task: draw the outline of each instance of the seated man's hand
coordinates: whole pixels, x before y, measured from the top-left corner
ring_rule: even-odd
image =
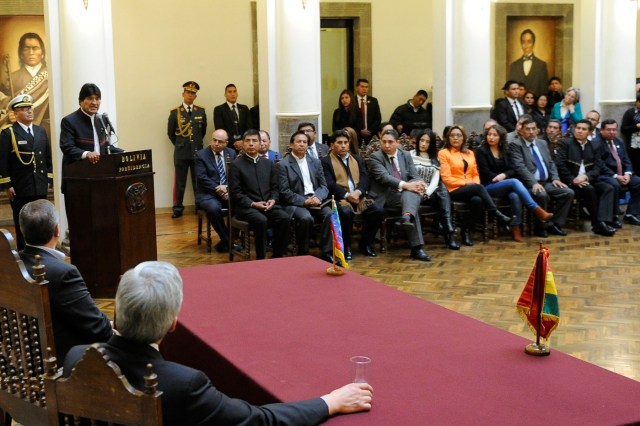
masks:
[[[228,195],[228,189],[227,185],[218,185],[215,190],[216,194],[222,198],[224,200],[228,200],[229,196]]]
[[[355,191],[348,193],[346,199],[352,204],[358,204],[360,199],[361,193],[361,191],[359,190],[355,190]]]
[[[275,200],[271,199],[272,200],[268,200],[265,204],[265,211],[271,210],[275,205],[276,204]]]
[[[319,206],[321,205],[321,201],[318,197],[314,195],[306,199],[304,203],[304,206],[312,207]]]
[[[373,390],[369,384],[365,383],[351,383],[331,392],[330,394],[321,396],[329,408],[329,414],[332,415],[339,413],[351,413],[370,410],[371,406]]]
[[[406,182],[403,185],[403,190],[422,194],[425,190],[425,186],[423,181],[419,180],[414,180],[416,181]]]

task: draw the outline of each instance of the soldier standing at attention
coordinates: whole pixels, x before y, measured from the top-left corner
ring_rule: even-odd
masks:
[[[203,147],[203,138],[206,133],[207,123],[205,108],[194,104],[200,86],[195,81],[189,81],[183,84],[183,104],[171,110],[168,121],[168,136],[174,146],[174,166],[175,170],[174,183],[173,211],[172,218],[178,218],[182,216],[184,208],[183,201],[188,171],[191,170],[191,179],[193,192],[196,193],[195,160],[195,153]]]

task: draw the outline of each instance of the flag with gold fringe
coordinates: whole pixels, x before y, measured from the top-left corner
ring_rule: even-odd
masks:
[[[539,250],[535,264],[523,291],[517,303],[517,309],[522,318],[536,334],[543,338],[548,339],[552,331],[558,326],[560,319],[559,305],[557,291],[551,267],[548,261],[549,253],[549,248],[541,246]]]
[[[334,259],[336,258],[340,260],[343,266],[348,270],[348,265],[344,256],[344,245],[340,221],[336,203],[332,196],[332,207],[331,224],[331,228],[333,244],[333,253]]]

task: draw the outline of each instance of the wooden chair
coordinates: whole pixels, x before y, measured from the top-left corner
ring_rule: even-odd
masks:
[[[30,277],[16,250],[15,242],[11,234],[2,228],[0,238],[0,336],[0,424],[4,425],[9,417],[24,425],[47,425],[47,402],[43,378],[45,372],[44,363],[45,348],[54,346],[51,316],[47,283],[44,279],[44,266],[39,264],[38,258],[34,269],[35,280]]]
[[[387,251],[388,241],[393,238],[394,233],[393,226],[397,220],[401,219],[402,215],[401,209],[397,208],[385,208],[383,219],[380,229],[380,251],[383,253]],[[429,218],[433,219],[438,213],[437,208],[427,205],[420,205],[418,212],[422,227],[423,235],[429,231],[425,224],[426,219]],[[403,234],[401,238],[405,238]]]
[[[205,241],[208,253],[211,253],[212,249],[211,223],[206,213],[206,211],[198,206],[196,206],[196,211],[198,218],[198,229],[197,244],[201,245],[202,241]],[[228,217],[228,208],[222,208],[222,214]],[[202,225],[206,222],[206,228]]]
[[[251,256],[251,231],[249,222],[240,220],[234,217],[231,199],[232,199],[230,190],[231,186],[229,181],[229,188],[228,218],[229,230],[229,261],[233,262],[235,254],[241,256],[246,260],[250,260]],[[227,171],[229,171],[231,161],[228,155],[225,160],[225,164]],[[227,180],[231,179],[230,173],[227,172]],[[236,247],[236,243],[239,239],[239,251]]]
[[[87,348],[83,356],[67,378],[62,378],[62,371],[56,371],[56,358],[51,356],[47,360],[47,373],[45,377],[47,398],[50,402],[49,409],[49,425],[77,425],[90,420],[93,426],[97,422],[107,422],[111,424],[143,426],[162,425],[161,391],[157,391],[157,375],[153,373],[151,364],[147,365],[148,374],[144,376],[145,392],[133,388],[115,363],[110,361],[98,344],[93,344]]]
[[[471,205],[467,202],[462,202],[452,201],[452,219],[454,223],[454,226],[458,226],[457,223],[463,221],[465,215],[469,214],[471,210]],[[482,233],[482,239],[485,244],[488,240],[488,234],[489,222],[488,213],[485,208],[484,216],[482,224],[478,223],[476,225],[476,230],[480,230]]]

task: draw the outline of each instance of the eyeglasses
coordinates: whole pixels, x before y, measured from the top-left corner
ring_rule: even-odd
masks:
[[[452,139],[459,139],[463,138],[463,135],[461,134],[451,134],[449,137]]]

